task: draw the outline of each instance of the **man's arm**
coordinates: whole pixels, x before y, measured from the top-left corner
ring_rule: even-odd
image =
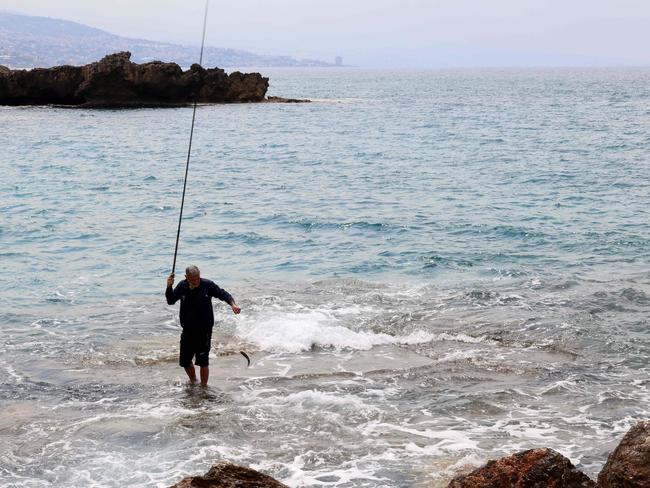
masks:
[[[236,303],[233,297],[226,291],[221,288],[213,282],[211,282],[212,284],[210,288],[211,296],[219,299],[227,303],[231,306],[233,313],[238,314],[242,311]]]
[[[180,284],[173,290],[174,277],[174,273],[169,275],[167,282],[167,287],[165,293],[166,298],[168,305],[172,305],[181,298],[181,294],[179,288],[180,288]]]

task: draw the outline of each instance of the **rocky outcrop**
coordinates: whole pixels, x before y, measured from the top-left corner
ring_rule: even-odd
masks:
[[[306,103],[311,102],[311,100],[305,99],[299,99],[287,98],[275,96],[269,96],[265,101],[268,103]]]
[[[219,68],[205,69],[196,64],[185,72],[176,64],[157,61],[141,64],[130,62],[131,53],[123,52],[110,55],[97,62],[84,66],[61,66],[47,69],[19,70],[0,69],[0,105],[41,105],[46,104],[91,107],[119,107],[185,105],[194,102],[205,103],[264,102],[269,80],[258,73],[234,72],[230,74]]]
[[[635,488],[650,487],[650,421],[646,420],[638,423],[629,430],[617,447],[609,456],[605,465],[598,476],[598,488]]]
[[[219,462],[210,469],[206,475],[190,477],[185,478],[170,488],[273,488],[288,488],[287,486],[268,476],[251,469],[240,466],[227,462]]]
[[[447,488],[591,488],[597,485],[584,474],[575,468],[570,461],[559,453],[551,449],[544,448],[525,451],[497,460],[490,461],[483,467],[477,469],[466,475],[458,476],[451,481]]]

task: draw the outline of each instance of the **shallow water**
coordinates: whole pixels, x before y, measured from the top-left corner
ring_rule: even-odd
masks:
[[[351,70],[274,70],[264,72],[271,78],[271,94],[315,99],[314,103],[212,106],[199,108],[179,258],[180,269],[191,263],[235,295],[244,312],[236,317],[217,302],[210,390],[189,387],[176,363],[178,335],[177,309],[166,306],[162,295],[173,252],[191,109],[93,111],[44,108],[1,108],[0,257],[5,272],[0,300],[1,354],[0,485],[5,486],[168,486],[187,474],[201,473],[220,458],[259,468],[291,486],[374,487],[444,486],[453,475],[514,450],[545,446],[560,451],[593,477],[630,424],[649,416],[650,291],[648,210],[650,202],[650,70],[521,70],[398,72]],[[241,348],[252,354],[253,365],[246,369]]]

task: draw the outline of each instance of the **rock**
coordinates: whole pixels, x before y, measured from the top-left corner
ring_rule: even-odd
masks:
[[[169,488],[288,488],[287,486],[268,476],[251,469],[240,466],[227,462],[222,461],[215,465],[203,476],[186,477],[178,483]]]
[[[468,474],[455,477],[449,484],[447,488],[588,488],[593,487],[597,485],[583,473],[575,468],[568,459],[552,449],[545,448],[524,451],[498,460],[491,460],[484,466],[475,470]]]
[[[271,103],[307,103],[311,102],[311,100],[305,99],[300,99],[286,98],[275,96],[271,96],[267,97],[266,102]]]
[[[231,79],[236,81],[230,84],[230,89],[227,95],[230,98],[242,102],[253,101],[251,100],[260,101],[264,99],[268,87],[268,83],[261,91],[261,86],[249,75],[237,71],[230,74]]]
[[[269,80],[258,73],[245,73],[235,72],[229,75],[219,68],[205,69],[195,64],[185,72],[176,64],[157,61],[141,64],[130,62],[131,53],[123,52],[106,56],[102,60],[82,67],[62,66],[46,69],[18,70],[0,69],[0,105],[37,105],[48,104],[90,107],[120,107],[186,105],[197,101],[201,103],[264,102]]]
[[[605,465],[598,476],[598,488],[645,488],[650,487],[650,421],[646,420],[638,423],[630,429],[616,448],[609,456]]]
[[[76,97],[76,91],[82,81],[82,71],[81,67],[63,66],[47,69],[19,70],[0,73],[0,105],[37,105],[55,103],[65,105],[73,105],[83,103],[83,100]]]

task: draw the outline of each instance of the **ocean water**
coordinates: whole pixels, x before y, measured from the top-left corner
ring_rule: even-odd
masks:
[[[204,106],[198,109],[177,273],[190,263],[233,294],[244,311],[238,317],[216,302],[210,389],[190,388],[177,362],[179,327],[176,307],[167,306],[162,292],[171,266],[192,109],[81,110],[44,107],[0,108],[0,261],[3,270],[0,297],[0,487],[166,487],[223,459],[257,468],[294,487],[443,487],[454,476],[499,456],[534,447],[553,447],[594,478],[630,424],[650,417],[650,70],[530,70],[370,71],[358,69],[267,69],[273,95],[313,99],[313,103]],[[243,348],[253,357],[250,369],[238,352]]]

